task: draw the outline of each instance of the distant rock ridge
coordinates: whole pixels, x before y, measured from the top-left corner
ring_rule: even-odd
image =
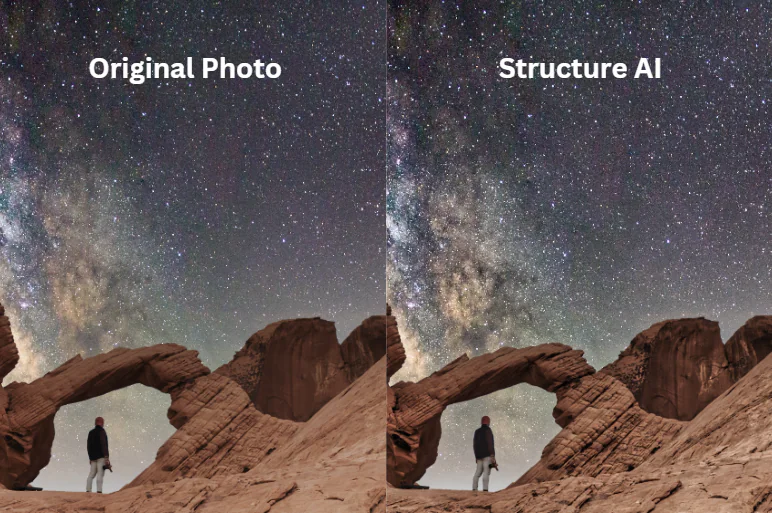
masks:
[[[644,463],[677,436],[687,423],[677,417],[692,418],[730,387],[770,351],[772,336],[772,317],[754,317],[732,337],[724,349],[716,323],[702,319],[682,319],[658,323],[637,336],[617,361],[597,373],[586,363],[581,352],[560,344],[548,344],[521,349],[507,348],[471,359],[463,356],[421,381],[395,383],[388,391],[387,477],[392,486],[401,487],[414,485],[436,460],[441,432],[441,414],[449,404],[472,399],[520,383],[528,383],[555,393],[558,401],[552,415],[563,430],[544,448],[541,460],[513,485],[550,481],[571,476],[597,476],[631,471]],[[404,360],[404,353],[397,330],[388,330],[389,372],[398,370]]]

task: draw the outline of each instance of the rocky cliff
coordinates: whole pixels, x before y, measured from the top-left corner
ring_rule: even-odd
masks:
[[[630,345],[622,352],[617,360],[603,368],[600,372],[616,377],[627,386],[643,409],[660,416],[681,420],[690,420],[706,406],[743,376],[772,350],[772,317],[754,317],[736,332],[724,346],[721,339],[718,323],[703,318],[671,320],[655,324],[634,338]]]

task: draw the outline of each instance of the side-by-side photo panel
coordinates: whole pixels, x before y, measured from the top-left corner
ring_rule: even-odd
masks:
[[[772,353],[772,199],[770,10],[765,4],[718,2],[709,6],[680,2],[417,2],[392,0],[388,12],[388,299],[397,326],[389,332],[387,439],[388,512],[722,511],[772,511],[770,438]]]
[[[84,1],[0,2],[0,448],[0,511],[11,513],[176,513],[385,512],[386,327],[394,321],[385,315],[385,4],[381,2],[260,2]]]

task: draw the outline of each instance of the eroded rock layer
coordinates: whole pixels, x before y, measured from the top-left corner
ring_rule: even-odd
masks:
[[[254,468],[233,473],[210,471],[217,467],[205,464],[212,477],[183,477],[180,472],[174,479],[154,484],[148,480],[109,495],[63,492],[24,492],[0,491],[0,511],[11,513],[84,513],[97,511],[107,513],[290,513],[301,512],[340,513],[385,513],[386,496],[384,459],[385,455],[384,428],[385,362],[383,358],[353,384],[333,399],[306,423],[302,424],[282,420],[277,422],[296,425],[295,433]],[[201,379],[206,381],[225,382],[225,376],[212,375]],[[200,407],[196,416],[215,413]],[[245,393],[229,379],[244,398]]]
[[[684,423],[680,432],[644,463],[632,471],[600,474],[595,477],[584,475],[537,483],[516,485],[502,491],[488,494],[459,491],[389,490],[387,508],[390,513],[442,512],[455,513],[482,511],[497,513],[607,512],[718,513],[772,512],[772,409],[772,359],[765,358],[734,385],[718,397],[690,422]]]
[[[683,422],[665,418],[649,413],[639,407],[632,394],[621,382],[610,376],[599,373],[581,378],[578,382],[557,391],[558,402],[553,413],[558,424],[564,428],[543,450],[541,460],[517,480],[516,484],[547,481],[578,475],[589,476],[630,471],[641,464],[679,433],[683,426]]]
[[[159,449],[155,461],[127,486],[171,481],[188,477],[210,478],[219,474],[233,474],[246,472],[254,468],[296,433],[300,424],[267,415],[256,410],[246,393],[239,385],[225,376],[213,374],[200,378],[174,391],[169,412],[170,422],[179,429]]]
[[[541,460],[518,480],[517,484],[548,481],[573,476],[595,476],[631,471],[644,463],[679,434],[688,420],[693,418],[772,349],[772,317],[755,317],[739,330],[724,348],[717,323],[702,318],[667,321],[655,325],[638,335],[617,360],[596,374],[579,352],[556,343],[521,349],[506,348],[470,360],[463,356],[432,375],[416,383],[396,383],[388,392],[389,418],[388,481],[395,486],[412,486],[435,461],[441,435],[441,413],[450,404],[475,398],[520,383],[528,383],[556,393],[558,401],[553,413],[555,420],[564,429],[544,448]],[[388,355],[405,354],[398,337],[389,332]]]
[[[274,323],[254,335],[228,368],[240,382],[230,378],[224,372],[212,374],[199,360],[196,352],[177,345],[165,344],[137,349],[118,348],[105,354],[86,359],[77,356],[46,375],[30,383],[12,383],[0,390],[0,484],[9,488],[21,488],[31,483],[49,460],[54,437],[54,416],[62,406],[89,399],[138,383],[169,393],[172,399],[167,418],[177,431],[159,450],[155,462],[132,482],[129,487],[173,481],[188,478],[204,478],[247,473],[288,444],[303,425],[258,411],[259,406],[303,417],[321,409],[384,356],[387,319],[384,315],[368,318],[340,347],[335,336],[334,324],[320,319],[304,319]],[[0,369],[11,370],[19,359],[7,318],[0,314],[0,365]],[[255,394],[253,398],[246,392],[251,387]],[[316,426],[317,434],[324,430]]]

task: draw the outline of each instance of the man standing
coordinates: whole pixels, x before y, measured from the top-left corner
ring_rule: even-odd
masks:
[[[95,427],[89,432],[87,442],[87,448],[91,469],[87,481],[86,491],[91,493],[93,480],[96,475],[97,481],[97,493],[102,493],[102,488],[105,469],[110,467],[107,435],[104,429],[104,419],[98,416],[95,420]]]
[[[487,416],[483,416],[481,420],[481,427],[475,431],[473,441],[473,447],[477,466],[473,481],[473,491],[477,491],[480,476],[482,475],[483,479],[483,491],[488,491],[491,468],[497,466],[495,458],[494,441],[493,433],[489,426],[491,419]]]

